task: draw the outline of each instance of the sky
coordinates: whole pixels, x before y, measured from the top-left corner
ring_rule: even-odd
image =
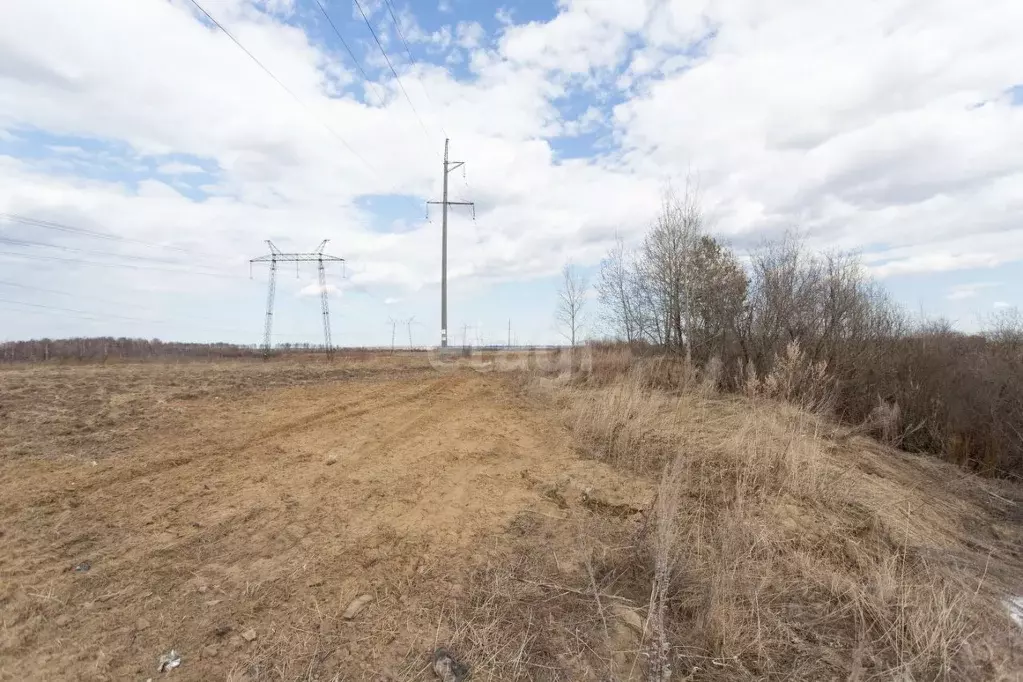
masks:
[[[636,245],[656,214],[665,187],[695,179],[710,230],[742,251],[791,229],[803,234],[812,248],[858,251],[870,271],[911,311],[948,318],[969,332],[997,308],[1023,305],[1023,5],[1017,0],[988,0],[981,11],[969,0],[511,0],[490,3],[468,0],[196,0],[234,41],[188,0],[35,0],[7,5],[0,27],[0,339],[105,335],[260,343],[264,321],[268,267],[247,261],[268,252],[267,238],[283,251],[310,251],[327,238],[326,252],[346,260],[328,267],[333,340],[339,345],[372,345],[437,343],[440,335],[440,212],[424,202],[440,199],[444,140],[450,138],[451,159],[467,162],[449,175],[451,200],[476,202],[476,211],[452,207],[449,228],[449,336],[454,342],[505,343],[544,343],[561,340],[553,316],[560,269],[569,262],[591,275],[617,234]],[[316,267],[279,267],[274,322],[275,342],[320,342],[322,334]]]

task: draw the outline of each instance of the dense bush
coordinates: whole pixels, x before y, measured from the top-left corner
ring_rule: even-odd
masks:
[[[656,347],[701,368],[711,363],[720,388],[776,396],[816,410],[827,410],[846,422],[863,425],[882,438],[905,449],[937,453],[974,470],[1016,477],[1023,476],[1023,316],[1010,308],[991,321],[985,335],[969,336],[956,332],[945,322],[913,323],[851,254],[810,252],[800,240],[790,235],[766,244],[751,254],[746,265],[725,245],[703,231],[702,217],[694,196],[688,190],[681,198],[670,196],[640,247],[630,251],[620,240],[603,261],[597,285],[608,333],[628,343]]]

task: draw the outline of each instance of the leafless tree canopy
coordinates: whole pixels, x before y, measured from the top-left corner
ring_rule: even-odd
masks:
[[[558,299],[555,317],[560,326],[561,333],[574,347],[582,328],[584,311],[588,286],[586,279],[573,264],[567,264],[562,270],[562,283],[558,293]]]
[[[698,198],[690,185],[680,195],[669,192],[641,245],[631,250],[618,238],[601,265],[598,286],[604,326],[614,338],[684,356],[700,367],[714,362],[719,386],[735,390],[784,374],[784,396],[818,407],[826,404],[847,422],[869,423],[882,413],[892,416],[884,428],[893,441],[910,450],[937,452],[984,471],[1023,473],[1023,315],[1009,307],[987,320],[987,334],[973,338],[956,333],[948,322],[913,322],[868,275],[854,254],[811,252],[795,233],[767,242],[750,254],[745,266],[729,247],[705,232]]]

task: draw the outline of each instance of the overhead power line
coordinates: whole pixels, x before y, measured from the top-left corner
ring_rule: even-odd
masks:
[[[387,64],[395,78],[403,95],[408,102],[415,116],[428,140],[428,144],[432,136],[426,127],[416,108],[403,85],[400,78],[370,21],[359,0],[354,0],[372,36]],[[430,148],[433,149],[431,144]]]
[[[212,23],[221,31],[255,63],[279,86],[298,104],[302,107],[305,112],[325,129],[329,133],[338,140],[378,178],[387,182],[378,170],[364,157],[355,150],[348,142],[348,141],[314,113],[312,109],[289,88],[267,67],[232,34],[207,11],[202,6],[197,0],[189,0],[193,5]],[[398,195],[407,201],[415,203],[412,199],[395,186],[395,182],[390,182],[391,186],[395,188],[390,193]],[[425,132],[426,129],[414,106],[412,106],[414,112]],[[343,43],[353,57],[354,56],[346,42],[342,40]],[[396,72],[388,59],[388,64],[393,72],[397,78]],[[340,39],[340,33],[331,21],[331,23]],[[401,89],[407,99],[409,98],[402,85]],[[370,29],[374,34],[374,39],[378,38],[370,25]],[[366,76],[360,65],[360,71]],[[365,11],[363,13],[364,20],[366,18]],[[378,46],[380,45],[379,40],[377,40]],[[437,154],[436,149],[433,153]],[[359,8],[362,11],[361,5]],[[401,86],[400,78],[399,85]],[[367,25],[369,25],[368,18]],[[409,102],[411,106],[410,98]]]
[[[74,309],[14,300],[0,298],[0,302],[25,306],[40,309],[45,309],[84,315],[98,315],[95,313]],[[106,317],[132,321],[156,322],[156,320],[121,315],[109,313],[104,313]]]
[[[412,53],[409,45],[401,29],[399,21],[393,8],[391,0],[384,0],[385,5],[390,15],[396,31],[403,45],[411,63],[416,72],[416,76],[432,109],[436,118],[436,108],[426,86],[418,72],[418,65]],[[449,136],[442,122],[437,116],[440,127],[446,139]]]
[[[123,254],[112,252],[78,248],[43,242],[14,239],[0,237],[0,243],[6,244],[12,246],[37,247],[54,248],[62,251],[117,258],[121,258],[129,260],[156,263],[161,264],[174,265],[181,264],[181,261],[177,261],[132,254]]]
[[[97,267],[120,268],[192,275],[212,276],[233,279],[247,279],[239,275],[234,275],[222,273],[183,268],[175,269],[136,265],[124,263],[107,263],[77,258],[67,258],[11,251],[0,251],[1,256],[10,256],[20,259],[72,263]]]
[[[202,7],[197,0],[190,0],[193,5],[201,12],[256,64],[279,86],[315,120],[326,130],[337,139],[357,158],[375,173],[379,175],[375,167],[371,164],[351,146],[347,140],[317,116],[313,112],[306,103],[302,100],[275,75],[230,32]]]
[[[4,280],[0,280],[0,287],[12,287],[28,291],[52,294],[99,303],[105,305],[115,306],[119,310],[126,310],[135,307],[135,304],[88,295],[84,295],[77,291],[73,292],[31,285]],[[217,318],[213,318],[202,316],[192,315],[188,315],[187,319],[191,320],[210,321],[214,322],[221,321]],[[93,315],[103,313],[94,313],[90,311],[88,314]]]
[[[367,91],[372,83],[373,89],[381,106],[385,105],[384,97],[376,89],[375,83],[371,80],[354,53],[327,12],[320,0],[314,0],[314,1],[347,52],[361,75],[366,85]]]
[[[173,319],[156,319],[135,317],[96,311],[89,311],[24,301],[7,299],[0,299],[0,302],[32,308],[32,310],[13,308],[3,308],[9,311],[23,313],[38,313],[46,311],[55,311],[84,319],[100,321],[107,319],[118,319],[159,324],[181,324],[184,320],[203,330],[228,332],[248,335],[252,331],[233,327],[211,326],[207,324],[194,324],[195,321],[203,322],[217,321],[210,318],[189,315]],[[85,296],[75,293],[0,280],[0,285],[81,298],[109,305],[116,305],[121,310],[138,308],[134,305],[90,296]],[[308,338],[308,335],[279,333],[277,335],[292,338]]]
[[[187,253],[195,253],[186,248],[135,239],[111,233],[87,229],[53,221],[39,219],[12,213],[0,212],[0,217],[6,220],[31,226],[112,241],[136,244],[153,248],[159,248]]]

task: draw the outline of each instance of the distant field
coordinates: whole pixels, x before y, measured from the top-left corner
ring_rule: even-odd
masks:
[[[525,364],[530,358],[493,353],[468,367],[457,362],[438,370],[424,355],[365,354],[328,364],[321,359],[63,366],[31,365],[0,368],[0,672],[1,680],[158,680],[157,659],[174,648],[183,658],[168,680],[428,680],[430,652],[444,645],[473,667],[475,679],[652,680],[652,667],[668,661],[676,679],[847,678],[858,669],[869,679],[984,679],[1013,679],[1020,640],[997,596],[1021,579],[1019,491],[1005,483],[980,481],[939,462],[904,456],[790,408],[698,393],[668,394],[645,388],[633,375],[617,381],[570,380],[564,372],[480,371]],[[350,619],[344,612],[362,594],[373,598]]]

